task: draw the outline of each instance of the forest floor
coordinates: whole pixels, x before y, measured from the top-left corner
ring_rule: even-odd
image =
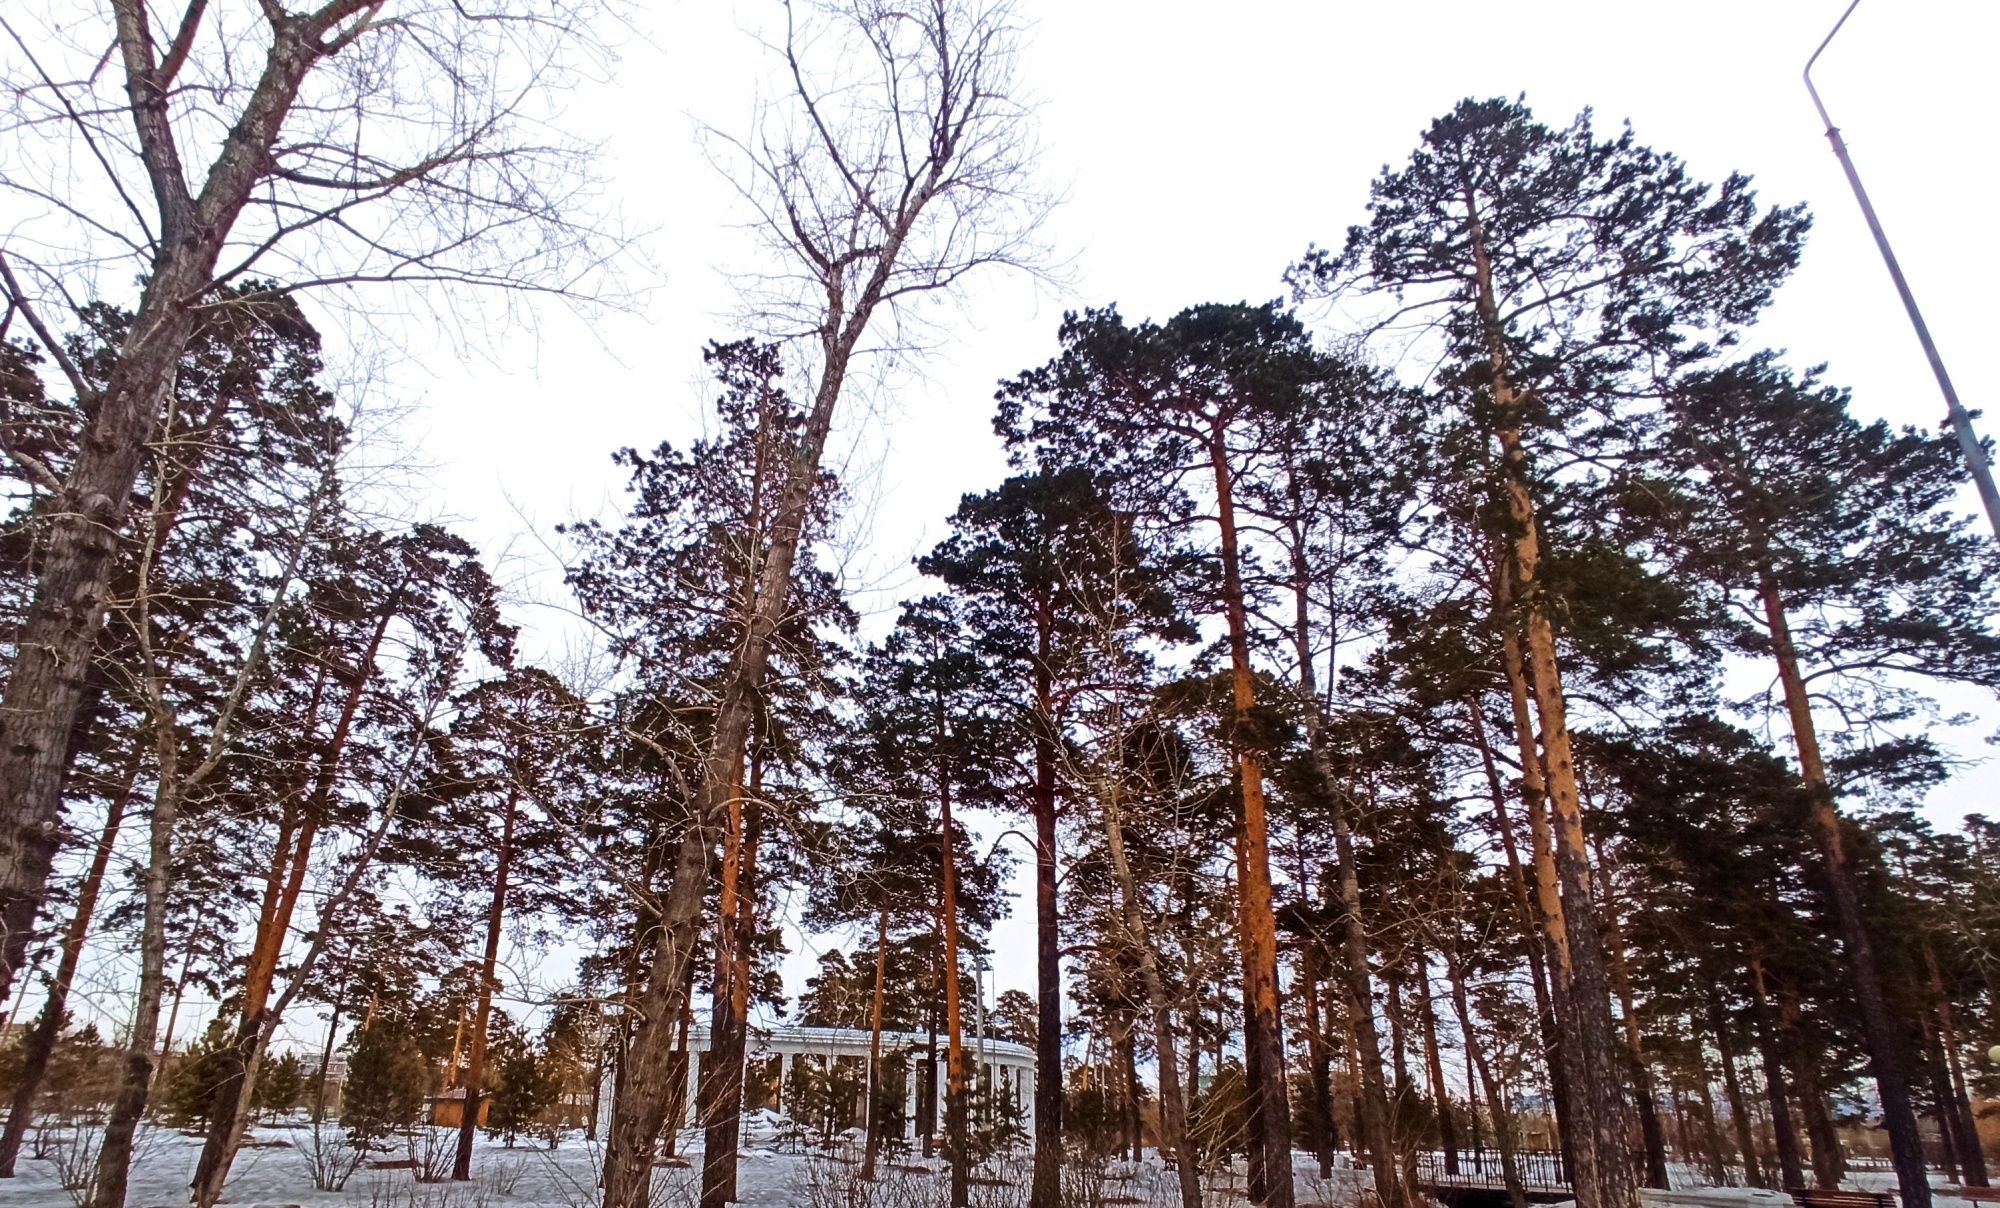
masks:
[[[481,1136],[470,1182],[426,1181],[420,1172],[448,1173],[457,1130],[428,1128],[344,1172],[317,1161],[312,1127],[279,1125],[258,1127],[235,1163],[225,1198],[227,1208],[598,1208],[601,1145],[571,1132],[553,1150],[541,1141],[505,1145],[498,1137]],[[746,1118],[737,1201],[747,1208],[932,1208],[946,1201],[946,1177],[938,1162],[904,1154],[885,1154],[875,1183],[862,1183],[851,1157],[784,1151],[774,1119]],[[17,1178],[0,1197],[10,1208],[79,1208],[88,1201],[88,1174],[94,1153],[95,1129],[56,1129],[24,1151]],[[126,1198],[131,1208],[178,1208],[183,1204],[202,1139],[171,1128],[143,1129]],[[1179,1202],[1175,1177],[1150,1154],[1141,1163],[1114,1161],[1100,1169],[1065,1171],[1065,1202],[1136,1208],[1171,1208]],[[1356,1208],[1371,1188],[1366,1171],[1338,1170],[1322,1179],[1309,1155],[1298,1154],[1296,1172],[1301,1208]],[[971,1189],[972,1208],[1026,1208],[1028,1183],[1026,1154],[998,1157],[978,1171]],[[660,1165],[651,1208],[697,1208],[700,1170],[685,1157],[700,1152],[699,1133],[689,1131],[679,1157]],[[1240,1169],[1205,1179],[1204,1204],[1221,1206],[1244,1204]],[[1887,1172],[1863,1172],[1847,1180],[1856,1189],[1893,1190],[1895,1178]],[[1973,1208],[1940,1185],[1937,1208]],[[345,1151],[332,1127],[323,1131],[330,1162]],[[1660,1208],[1687,1208],[1705,1197],[1681,1193]]]

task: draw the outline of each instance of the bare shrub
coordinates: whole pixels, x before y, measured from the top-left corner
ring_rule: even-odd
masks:
[[[367,1146],[352,1134],[322,1119],[305,1128],[292,1130],[293,1149],[305,1166],[314,1190],[342,1192],[368,1153]]]

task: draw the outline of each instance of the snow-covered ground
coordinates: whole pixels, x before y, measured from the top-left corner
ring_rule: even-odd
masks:
[[[281,1126],[259,1127],[236,1161],[224,1200],[232,1208],[597,1208],[601,1146],[573,1132],[554,1149],[524,1140],[512,1148],[482,1135],[469,1184],[424,1180],[419,1171],[448,1172],[457,1130],[429,1129],[355,1167],[339,1189],[315,1189],[313,1129]],[[946,1176],[939,1163],[905,1152],[884,1152],[875,1184],[860,1183],[853,1145],[828,1154],[802,1152],[781,1118],[762,1111],[745,1117],[738,1193],[745,1208],[932,1208],[947,1202]],[[12,1184],[0,1183],[0,1203],[10,1208],[74,1208],[88,1193],[64,1186],[66,1172],[88,1172],[94,1132],[57,1130],[40,1144],[31,1141]],[[1065,1202],[1133,1208],[1171,1208],[1179,1203],[1175,1176],[1150,1155],[1141,1163],[1114,1161],[1102,1170],[1076,1169],[1065,1172]],[[176,1130],[151,1128],[141,1134],[127,1201],[129,1208],[180,1208],[202,1140]],[[1371,1197],[1369,1173],[1340,1168],[1322,1180],[1310,1155],[1298,1154],[1295,1165],[1298,1201],[1309,1208],[1356,1208]],[[1023,1151],[998,1157],[977,1172],[971,1191],[972,1208],[1026,1208],[1028,1186],[1027,1154]],[[659,1166],[651,1208],[697,1208],[701,1136],[689,1130],[677,1148],[681,1156]],[[1659,1208],[1754,1208],[1727,1190],[1671,1193]],[[1241,1168],[1205,1178],[1204,1203],[1219,1208],[1243,1204]],[[1848,1185],[1867,1190],[1894,1190],[1894,1174],[1870,1171],[1851,1176]],[[1973,1208],[1939,1184],[1938,1208]],[[331,1153],[340,1133],[330,1126],[323,1134]]]
[[[237,1208],[597,1208],[601,1146],[572,1132],[554,1150],[524,1139],[513,1149],[482,1135],[469,1183],[424,1181],[418,1170],[448,1171],[457,1131],[433,1128],[371,1156],[336,1190],[315,1190],[313,1133],[310,1127],[258,1127],[234,1164],[224,1202]],[[805,1152],[787,1137],[783,1120],[768,1113],[754,1113],[745,1119],[738,1199],[747,1208],[927,1208],[947,1202],[946,1173],[939,1162],[908,1152],[884,1151],[873,1186],[859,1184],[856,1146],[843,1146],[831,1155]],[[183,1204],[202,1139],[170,1129],[150,1128],[142,1132],[126,1201],[131,1208],[175,1208]],[[84,1194],[64,1188],[65,1171],[88,1171],[93,1133],[68,1132],[37,1161],[24,1152],[16,1181],[0,1185],[0,1202],[11,1208],[73,1208]],[[1096,1186],[1073,1186],[1074,1202],[1169,1208],[1178,1203],[1175,1176],[1150,1156],[1143,1163],[1111,1162]],[[1027,1153],[1022,1151],[996,1158],[976,1172],[970,1195],[973,1208],[1025,1208],[1029,1188]],[[691,1130],[680,1138],[679,1155],[659,1166],[652,1208],[696,1208],[701,1135]],[[1336,1170],[1334,1180],[1319,1181],[1308,1156],[1299,1156],[1301,1204],[1352,1206],[1365,1175]],[[1206,1202],[1221,1205],[1241,1202],[1241,1170],[1211,1177]],[[1090,1183],[1097,1175],[1073,1170],[1068,1179]],[[330,1149],[340,1134],[331,1126],[323,1133]]]

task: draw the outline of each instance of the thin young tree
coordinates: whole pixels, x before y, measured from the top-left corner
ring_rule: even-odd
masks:
[[[789,21],[779,50],[790,88],[755,133],[726,143],[745,163],[733,174],[779,259],[763,296],[748,301],[780,333],[791,337],[810,386],[771,514],[770,538],[748,591],[731,618],[739,635],[714,694],[713,723],[704,741],[693,816],[672,856],[614,1118],[604,1175],[606,1208],[640,1208],[649,1194],[653,1156],[668,1102],[672,1028],[686,992],[714,839],[720,831],[776,631],[789,613],[796,561],[832,428],[854,363],[879,313],[950,290],[982,267],[1030,262],[1043,203],[1027,191],[1032,152],[1012,78],[1018,28],[1007,8],[955,0],[934,0],[915,10],[887,9],[871,4],[828,5],[811,36]]]

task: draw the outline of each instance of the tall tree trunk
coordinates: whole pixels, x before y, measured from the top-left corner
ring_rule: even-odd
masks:
[[[1699,1096],[1704,1143],[1709,1161],[1709,1175],[1717,1187],[1728,1186],[1731,1181],[1724,1144],[1717,1117],[1712,1086],[1704,1068],[1695,1081]]]
[[[1753,1016],[1766,1084],[1782,1187],[1787,1190],[1806,1187],[1796,1128],[1790,1113],[1788,1082],[1770,1011],[1761,960],[1751,960]]]
[[[1358,1148],[1367,1154],[1375,1174],[1377,1195],[1388,1208],[1404,1208],[1406,1193],[1400,1182],[1389,1131],[1388,1095],[1384,1080],[1380,1039],[1375,1025],[1366,926],[1363,922],[1347,790],[1336,773],[1328,753],[1320,691],[1316,679],[1310,627],[1309,575],[1303,560],[1295,552],[1293,568],[1293,639],[1304,721],[1313,768],[1323,790],[1334,832],[1342,960],[1335,961],[1343,984],[1357,1056],[1354,1072]]]
[[[1295,1208],[1290,1158],[1290,1130],[1277,977],[1277,949],[1263,780],[1263,753],[1251,740],[1257,699],[1249,652],[1246,609],[1233,496],[1233,474],[1220,424],[1211,431],[1209,453],[1214,474],[1237,737],[1236,761],[1243,808],[1239,886],[1246,972],[1245,997],[1256,1022],[1258,1084],[1251,1089],[1259,1120],[1259,1135],[1252,1139],[1266,1158],[1268,1181],[1267,1208]]]
[[[1643,1034],[1637,1017],[1625,947],[1608,869],[1600,847],[1597,867],[1602,901],[1606,944],[1613,984],[1619,1001],[1645,1153],[1646,1187],[1664,1190],[1669,1187],[1665,1136],[1657,1105],[1657,1088],[1653,1069],[1646,1053]]]
[[[1536,915],[1547,960],[1549,1027],[1548,1065],[1552,1091],[1560,1100],[1557,1109],[1564,1172],[1574,1185],[1583,1181],[1582,1171],[1595,1168],[1596,1134],[1576,1124],[1590,1114],[1583,1090],[1589,1075],[1574,1026],[1573,972],[1543,765],[1535,732],[1527,670],[1517,630],[1506,620],[1513,608],[1512,577],[1503,560],[1496,576],[1496,618],[1501,630],[1502,668],[1507,681],[1518,758],[1522,771],[1522,795],[1529,823],[1532,865],[1535,873]]]
[[[1791,1055],[1797,1095],[1809,1143],[1815,1186],[1830,1190],[1837,1189],[1844,1175],[1844,1163],[1839,1142],[1819,1076],[1816,1056],[1818,1049],[1806,1031],[1797,990],[1785,985],[1778,993],[1779,1019],[1785,1042],[1784,1047]]]
[[[878,1084],[881,1068],[881,1047],[886,991],[889,910],[886,904],[879,911],[874,979],[870,1015],[870,1048],[868,1060],[868,1106],[864,1152],[860,1174],[863,1179],[873,1180],[880,1146],[881,1122],[878,1118],[878,1108],[882,1095]]]
[[[1753,1187],[1768,1187],[1762,1164],[1757,1161],[1757,1139],[1750,1126],[1750,1101],[1743,1093],[1743,1081],[1736,1069],[1736,1047],[1729,1037],[1729,1016],[1722,1008],[1722,990],[1711,973],[1704,972],[1701,976],[1708,986],[1708,1027],[1715,1035],[1715,1051],[1722,1059],[1722,1091],[1729,1101],[1729,1121],[1736,1133],[1736,1148],[1743,1156],[1743,1181]]]
[[[1570,1072],[1577,1103],[1588,1111],[1574,1114],[1577,1131],[1594,1134],[1588,1145],[1571,1142],[1578,1167],[1573,1173],[1579,1208],[1637,1208],[1638,1179],[1626,1146],[1631,1114],[1622,1091],[1609,1005],[1610,994],[1589,871],[1589,858],[1567,723],[1567,709],[1546,590],[1539,576],[1541,553],[1535,503],[1520,427],[1526,399],[1515,381],[1494,294],[1485,233],[1468,189],[1468,232],[1475,264],[1476,306],[1488,349],[1494,412],[1491,434],[1500,452],[1501,483],[1508,511],[1505,566],[1516,616],[1502,616],[1508,631],[1518,628],[1524,642],[1527,679],[1536,707],[1561,891],[1570,1007],[1565,1047],[1577,1053]]]
[[[281,826],[264,904],[245,969],[242,1010],[233,1042],[225,1053],[206,1135],[193,1180],[192,1201],[199,1208],[210,1208],[219,1200],[254,1100],[255,1080],[263,1043],[271,1022],[267,1015],[277,968],[304,885],[321,820],[330,808],[346,746],[390,624],[401,605],[407,577],[387,596],[365,649],[355,665],[356,672],[330,738],[320,752],[311,789],[294,837]],[[317,726],[320,695],[326,675],[323,663],[304,719],[308,737]]]
[[[967,1208],[969,1198],[970,1155],[968,1147],[967,1084],[960,1001],[958,915],[951,796],[948,783],[940,791],[942,848],[942,897],[947,1043],[947,1128],[950,1166],[949,1208]],[[1056,1038],[1038,1035],[1038,1050],[1052,1044]]]
[[[62,943],[58,965],[40,1016],[23,1042],[19,1069],[7,1123],[0,1135],[0,1178],[11,1178],[43,1080],[67,1015],[67,1004],[116,839],[137,781],[138,761],[135,755],[124,787],[110,803]]]
[[[153,1076],[154,1046],[164,988],[165,928],[173,833],[179,809],[178,744],[169,739],[156,741],[160,762],[149,833],[148,860],[144,876],[144,902],[140,941],[140,972],[133,1017],[123,1058],[123,1076],[100,1141],[90,1208],[124,1208],[136,1129],[145,1112]]]
[[[887,267],[881,267],[847,323],[825,333],[826,358],[798,450],[791,463],[754,593],[747,607],[741,640],[732,655],[718,692],[713,724],[705,750],[694,815],[678,844],[661,908],[658,937],[644,988],[634,1007],[638,1018],[627,1057],[628,1076],[616,1100],[603,1174],[604,1208],[645,1208],[650,1192],[655,1147],[664,1122],[669,1089],[664,1085],[671,1061],[672,1024],[685,997],[715,835],[734,792],[733,772],[747,741],[757,690],[763,681],[775,635],[789,607],[793,570],[846,369],[872,309],[879,300]],[[882,266],[893,262],[893,249],[886,249]]]
[[[755,933],[756,863],[761,837],[762,758],[753,747],[748,800],[739,789],[731,807],[721,900],[718,917],[717,976],[710,1049],[709,1088],[703,1118],[705,1131],[701,1208],[723,1208],[738,1198],[738,1161],[746,1070],[750,956]]]
[[[1245,1143],[1246,1195],[1253,1205],[1265,1203],[1269,1195],[1268,1168],[1268,1152],[1260,1142],[1263,1135],[1263,1103],[1255,1089],[1261,1085],[1262,1050],[1258,1035],[1260,1022],[1252,1008],[1250,997],[1246,991],[1240,1002],[1244,1043],[1245,1107]],[[1240,865],[1242,845],[1239,831],[1237,853]],[[1239,908],[1239,932],[1241,925]]]
[[[1473,740],[1479,752],[1493,807],[1495,825],[1505,859],[1510,889],[1521,919],[1535,1000],[1543,1063],[1549,1074],[1558,1143],[1566,1173],[1575,1167],[1569,1155],[1569,1116],[1574,1104],[1558,1047],[1561,1043],[1546,954],[1552,941],[1529,889],[1494,752],[1487,734],[1484,717],[1477,701],[1469,696],[1465,703]],[[1526,724],[1527,700],[1524,678],[1517,693],[1511,691],[1517,727]],[[1517,645],[1506,666],[1511,690],[1519,665]],[[1545,848],[1546,826],[1534,832],[1537,855]],[[1535,792],[1539,797],[1540,771],[1534,767]],[[1524,772],[1524,799],[1529,790]],[[1531,818],[1538,812],[1531,804]],[[1532,749],[1531,729],[1528,747]]]
[[[1063,1141],[1062,990],[1060,958],[1061,942],[1057,874],[1056,781],[1058,752],[1053,684],[1052,648],[1054,621],[1052,602],[1045,597],[1036,603],[1036,656],[1033,673],[1036,708],[1033,739],[1035,766],[1032,806],[1035,827],[1038,1039],[1036,1054],[1035,1134],[1029,1208],[1059,1208]]]
[[[1419,950],[1415,965],[1417,977],[1415,992],[1433,1106],[1436,1113],[1446,1173],[1452,1176],[1459,1175],[1458,1140],[1451,1099],[1445,1079],[1438,1041],[1436,1015],[1431,996],[1427,956]]]
[[[502,819],[502,834],[496,856],[496,873],[489,906],[484,947],[472,1024],[469,1057],[465,1074],[463,1106],[452,1176],[453,1181],[468,1181],[471,1176],[471,1161],[481,1107],[484,1099],[485,1061],[492,1001],[507,900],[508,884],[519,795],[518,785],[510,785]]]
[[[926,1057],[921,1067],[922,1084],[919,1089],[919,1127],[922,1138],[921,1155],[927,1159],[934,1156],[938,1119],[937,1087],[938,1077],[937,1043],[938,1037],[938,1009],[937,1002],[942,990],[942,980],[938,973],[938,964],[933,961],[933,984],[927,1016],[927,1038]]]
[[[1512,1208],[1526,1208],[1527,1200],[1520,1176],[1514,1143],[1511,1116],[1505,1097],[1477,1041],[1467,995],[1459,965],[1447,956],[1447,972],[1454,1012],[1467,1048],[1468,1059],[1477,1070],[1480,1088],[1486,1099],[1501,1163],[1503,1180]]]
[[[1107,849],[1120,894],[1121,915],[1128,944],[1136,955],[1142,983],[1151,1011],[1160,1100],[1161,1145],[1175,1160],[1181,1208],[1202,1208],[1202,1193],[1199,1172],[1187,1144],[1187,1115],[1178,1079],[1172,1003],[1159,967],[1157,954],[1124,843],[1124,822],[1114,779],[1103,815]]]
[[[1953,1010],[1932,945],[1927,937],[1923,942],[1923,953],[1934,999],[1940,1041],[1950,1076],[1950,1110],[1958,1122],[1959,1132],[1969,1141],[1962,1163],[1962,1174],[1967,1186],[1989,1187],[1989,1178],[1975,1116],[1970,1103],[1959,1047],[1957,1028]]]
[[[1776,575],[1768,565],[1759,569],[1759,591],[1800,763],[1802,782],[1811,799],[1811,822],[1824,864],[1825,884],[1840,934],[1893,1158],[1904,1208],[1930,1208],[1930,1188],[1900,1041],[1882,987],[1839,814],[1826,775],[1806,685],[1800,669]]]

